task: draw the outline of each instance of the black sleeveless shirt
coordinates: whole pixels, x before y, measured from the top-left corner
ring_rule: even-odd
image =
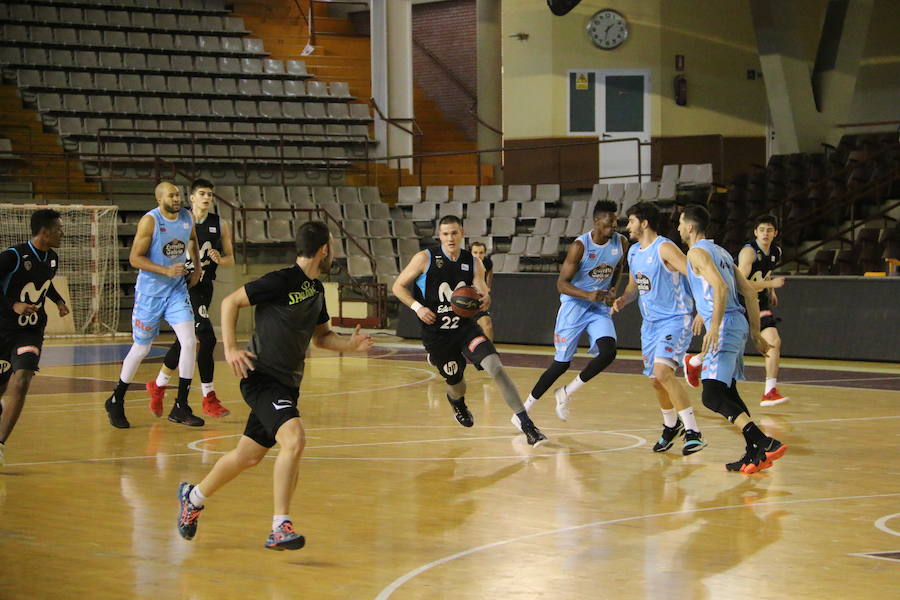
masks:
[[[773,244],[768,255],[760,248],[756,240],[754,240],[745,246],[753,249],[755,256],[748,279],[752,281],[762,281],[768,278],[781,260],[782,254],[781,248]],[[768,289],[764,289],[758,293],[759,304],[760,310],[770,310],[770,298]]]
[[[434,324],[421,323],[423,330],[430,330],[437,333],[449,333],[457,329],[463,323],[470,320],[460,317],[454,313],[450,303],[450,298],[455,288],[473,285],[475,267],[473,255],[468,250],[462,249],[456,261],[451,260],[443,252],[440,247],[429,251],[430,263],[426,272],[420,275],[415,282],[414,299],[434,312],[437,318]]]
[[[219,215],[209,212],[202,223],[195,223],[195,230],[197,234],[200,247],[199,252],[201,267],[203,271],[203,281],[213,281],[216,277],[217,264],[209,258],[209,253],[212,248],[220,252],[223,251],[221,231],[221,223]],[[193,270],[193,264],[189,257],[186,266],[189,272]]]
[[[10,306],[17,302],[22,302],[39,305],[38,311],[30,315],[18,315],[11,307],[0,310],[0,329],[5,332],[27,330],[43,331],[47,322],[47,317],[44,302],[59,265],[59,258],[54,250],[41,251],[34,248],[30,242],[24,242],[3,251],[2,264],[10,263],[10,269],[0,274],[0,290]]]

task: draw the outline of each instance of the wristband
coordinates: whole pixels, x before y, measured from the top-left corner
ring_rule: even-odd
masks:
[[[423,305],[417,301],[414,301],[412,305],[409,307],[415,312],[417,312],[419,308],[423,308]]]

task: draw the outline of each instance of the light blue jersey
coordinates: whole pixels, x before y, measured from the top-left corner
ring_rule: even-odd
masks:
[[[599,245],[593,242],[590,231],[579,236],[575,241],[581,242],[584,252],[577,271],[571,280],[571,284],[585,291],[608,290],[614,285],[613,277],[616,267],[623,256],[622,239],[619,234],[614,234],[604,245]],[[577,302],[586,306],[595,304],[566,294],[560,294],[560,302]],[[600,307],[609,314],[610,308],[604,304]]]
[[[663,243],[672,241],[665,237],[659,235],[647,248],[641,248],[639,244],[633,244],[628,253],[628,261],[630,270],[639,290],[639,305],[644,321],[661,321],[672,317],[692,314],[693,308],[693,301],[687,289],[687,282],[682,274],[668,269],[660,255],[660,248]]]
[[[146,257],[153,262],[164,267],[186,262],[189,256],[187,251],[193,226],[193,218],[190,211],[185,208],[181,209],[176,219],[172,220],[166,219],[160,212],[159,207],[148,212],[155,222],[152,238]],[[181,277],[174,278],[140,269],[136,284],[136,291],[144,296],[168,296],[175,290],[187,291],[187,283],[185,278]]]
[[[725,314],[732,313],[743,313],[745,308],[739,303],[737,286],[734,273],[735,265],[732,257],[727,251],[710,240],[703,239],[697,242],[693,247],[702,249],[709,253],[717,269],[728,287],[726,298]],[[688,278],[692,294],[696,303],[697,311],[707,324],[712,317],[714,305],[714,291],[711,285],[702,277],[696,274],[688,259]]]

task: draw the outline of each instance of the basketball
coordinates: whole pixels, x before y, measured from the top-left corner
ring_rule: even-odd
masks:
[[[472,317],[479,311],[481,304],[478,293],[473,287],[467,286],[456,289],[451,296],[451,305],[454,312],[461,317],[466,318]]]

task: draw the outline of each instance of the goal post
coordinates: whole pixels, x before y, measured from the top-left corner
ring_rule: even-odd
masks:
[[[117,330],[120,298],[117,231],[118,207],[113,205],[72,205],[0,204],[0,251],[31,239],[30,219],[35,210],[52,208],[60,213],[64,233],[60,248],[56,249],[60,263],[54,280],[59,284],[54,286],[66,300],[72,316],[62,320],[57,317],[56,307],[47,299],[44,304],[48,317],[47,337],[66,335],[114,335]]]

